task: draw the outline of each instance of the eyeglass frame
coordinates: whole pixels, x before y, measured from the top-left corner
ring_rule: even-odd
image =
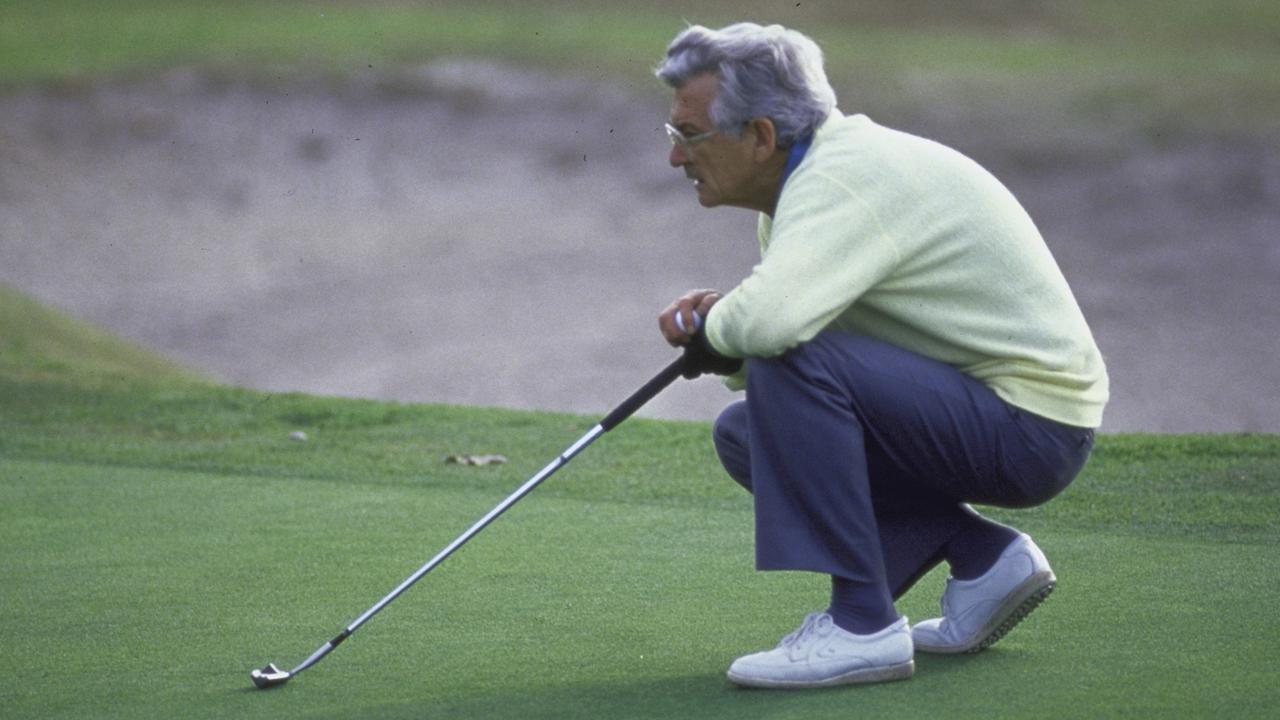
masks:
[[[664,123],[664,128],[673,147],[680,147],[683,152],[687,153],[691,152],[693,146],[707,139],[720,131],[715,128],[702,132],[692,136],[687,136],[677,128],[669,123]]]

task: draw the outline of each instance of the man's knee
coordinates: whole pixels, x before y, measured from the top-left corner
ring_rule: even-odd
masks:
[[[747,414],[745,401],[738,401],[728,406],[719,416],[713,425],[713,442],[717,453],[723,466],[733,479],[750,491],[752,487],[750,477],[750,457]]]

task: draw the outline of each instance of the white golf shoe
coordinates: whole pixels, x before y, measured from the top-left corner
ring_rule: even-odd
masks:
[[[741,686],[767,688],[806,688],[855,683],[870,683],[910,678],[914,670],[912,640],[906,618],[901,618],[889,627],[871,635],[855,635],[836,626],[831,616],[825,613],[808,614],[800,627],[783,638],[774,649],[737,658],[726,673],[730,681]]]
[[[949,577],[941,599],[942,617],[925,620],[912,627],[912,634],[915,648],[923,652],[953,654],[978,652],[995,643],[1042,602],[1054,588],[1056,579],[1044,555],[1027,534],[1021,534],[1000,556],[989,571],[976,579],[964,581]]]

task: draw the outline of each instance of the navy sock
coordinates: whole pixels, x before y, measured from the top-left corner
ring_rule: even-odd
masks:
[[[959,580],[967,580],[976,579],[990,570],[1001,554],[1020,534],[1017,530],[982,517],[975,512],[972,520],[965,529],[955,535],[947,544],[945,555],[950,567],[950,575]]]
[[[832,584],[831,603],[827,611],[832,617],[837,626],[851,633],[862,635],[872,634],[881,630],[896,622],[899,616],[894,608],[887,588],[882,583],[876,584],[857,582],[831,575]]]

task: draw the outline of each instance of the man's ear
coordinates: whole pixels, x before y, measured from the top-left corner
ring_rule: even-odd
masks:
[[[777,136],[776,129],[771,119],[763,117],[750,120],[748,126],[753,132],[754,140],[752,148],[756,162],[766,161],[779,151],[777,144]]]

